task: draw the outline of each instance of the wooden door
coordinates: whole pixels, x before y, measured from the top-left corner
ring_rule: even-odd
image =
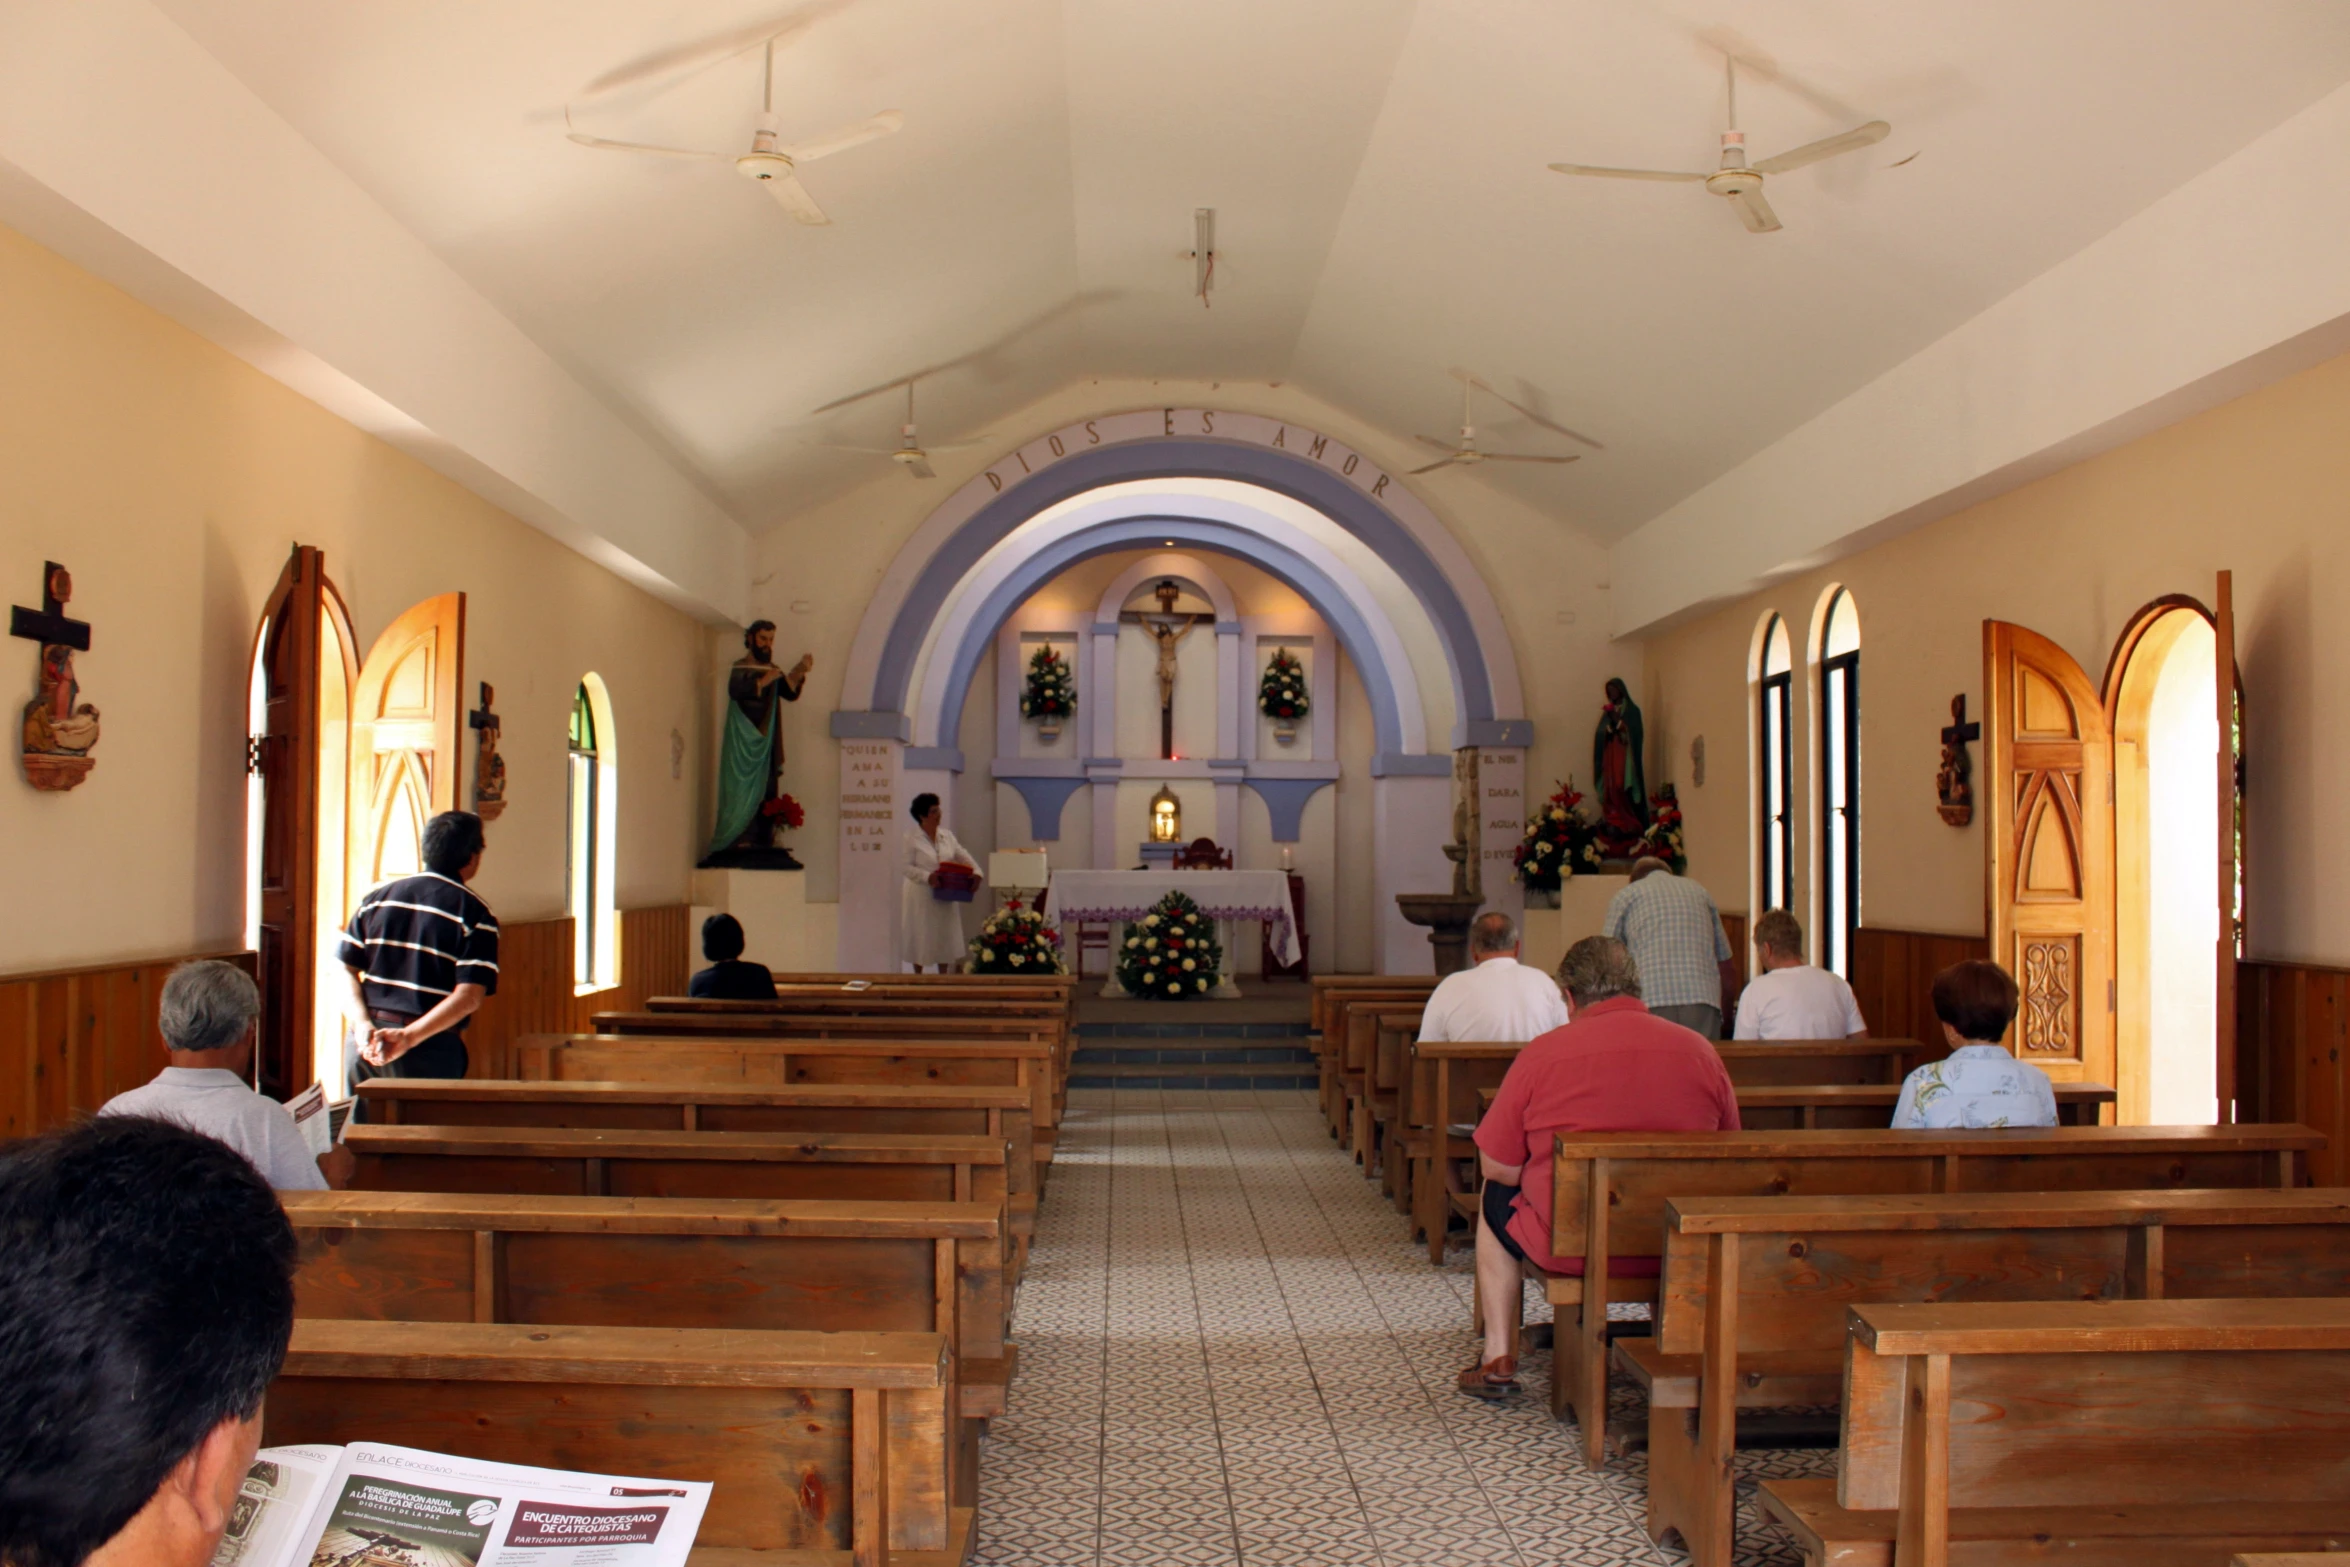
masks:
[[[380,882],[421,868],[420,835],[430,815],[457,808],[460,782],[465,595],[455,592],[421,602],[400,615],[377,639],[362,664],[352,711],[351,820],[353,896]]]
[[[2216,959],[2215,1010],[2218,1117],[2223,1124],[2237,1121],[2237,959],[2239,944],[2241,696],[2236,661],[2231,571],[2220,571],[2217,576],[2214,619],[2214,688],[2218,706],[2217,871],[2218,927]]]
[[[314,1012],[318,925],[320,624],[324,595],[323,552],[296,544],[269,599],[259,628],[254,663],[263,706],[262,731],[248,739],[248,768],[261,782],[257,972],[263,1003],[255,1070],[260,1091],[282,1100],[308,1086],[313,1074],[309,1027]]]
[[[2062,1080],[2115,1081],[2113,911],[2115,862],[2111,734],[2099,691],[2073,659],[2050,640],[2018,625],[1984,622],[1986,764],[1980,793],[1987,810],[1985,838],[1990,954],[2013,974],[2022,996],[2009,1041],[2016,1054]]]

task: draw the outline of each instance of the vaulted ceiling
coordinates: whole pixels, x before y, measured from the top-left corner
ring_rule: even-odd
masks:
[[[2350,11],[2337,0],[1900,0],[824,0],[781,8],[773,0],[156,0],[199,45],[753,531],[873,477],[877,461],[816,443],[894,444],[902,406],[887,394],[822,415],[819,406],[919,370],[926,441],[1033,435],[995,423],[1070,382],[1097,376],[1291,381],[1391,433],[1449,436],[1459,419],[1458,365],[1604,445],[1572,466],[1437,475],[1429,484],[1499,484],[1601,539],[1635,528],[2350,79]],[[904,131],[804,171],[833,226],[800,227],[728,167],[590,151],[565,140],[565,122],[617,139],[732,150],[747,146],[761,85],[757,50],[604,94],[589,83],[672,50],[799,18],[775,65],[784,141],[890,108],[905,111]],[[1758,157],[1874,117],[1894,125],[1881,146],[1772,181],[1784,233],[1754,236],[1696,187],[1560,178],[1551,160],[1705,169],[1717,160],[1725,42],[1751,59],[1740,116]],[[1191,213],[1216,209],[1218,261],[1211,309],[1192,296]],[[1497,407],[1478,418],[1490,440],[1529,452],[1581,449]]]

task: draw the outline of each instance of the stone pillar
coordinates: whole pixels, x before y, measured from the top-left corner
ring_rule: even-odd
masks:
[[[912,793],[901,788],[902,743],[893,739],[845,739],[839,742],[839,897],[837,966],[841,971],[894,973],[899,969],[897,932],[903,829],[910,825],[903,808]]]

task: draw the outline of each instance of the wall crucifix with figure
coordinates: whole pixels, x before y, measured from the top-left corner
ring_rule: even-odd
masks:
[[[1177,612],[1174,607],[1182,591],[1176,582],[1171,579],[1160,581],[1153,591],[1161,609],[1156,613],[1125,611],[1119,619],[1140,625],[1156,642],[1156,675],[1159,695],[1161,759],[1173,759],[1173,700],[1177,670],[1177,647],[1198,622],[1213,620],[1213,616]]]

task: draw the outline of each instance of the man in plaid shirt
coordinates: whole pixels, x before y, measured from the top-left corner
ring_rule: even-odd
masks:
[[[1720,1039],[1725,1005],[1738,986],[1731,951],[1714,900],[1701,884],[1673,873],[1665,860],[1645,856],[1634,863],[1630,883],[1613,897],[1606,911],[1601,933],[1626,944],[1640,976],[1642,996],[1649,1012],[1690,1028],[1709,1040]]]

